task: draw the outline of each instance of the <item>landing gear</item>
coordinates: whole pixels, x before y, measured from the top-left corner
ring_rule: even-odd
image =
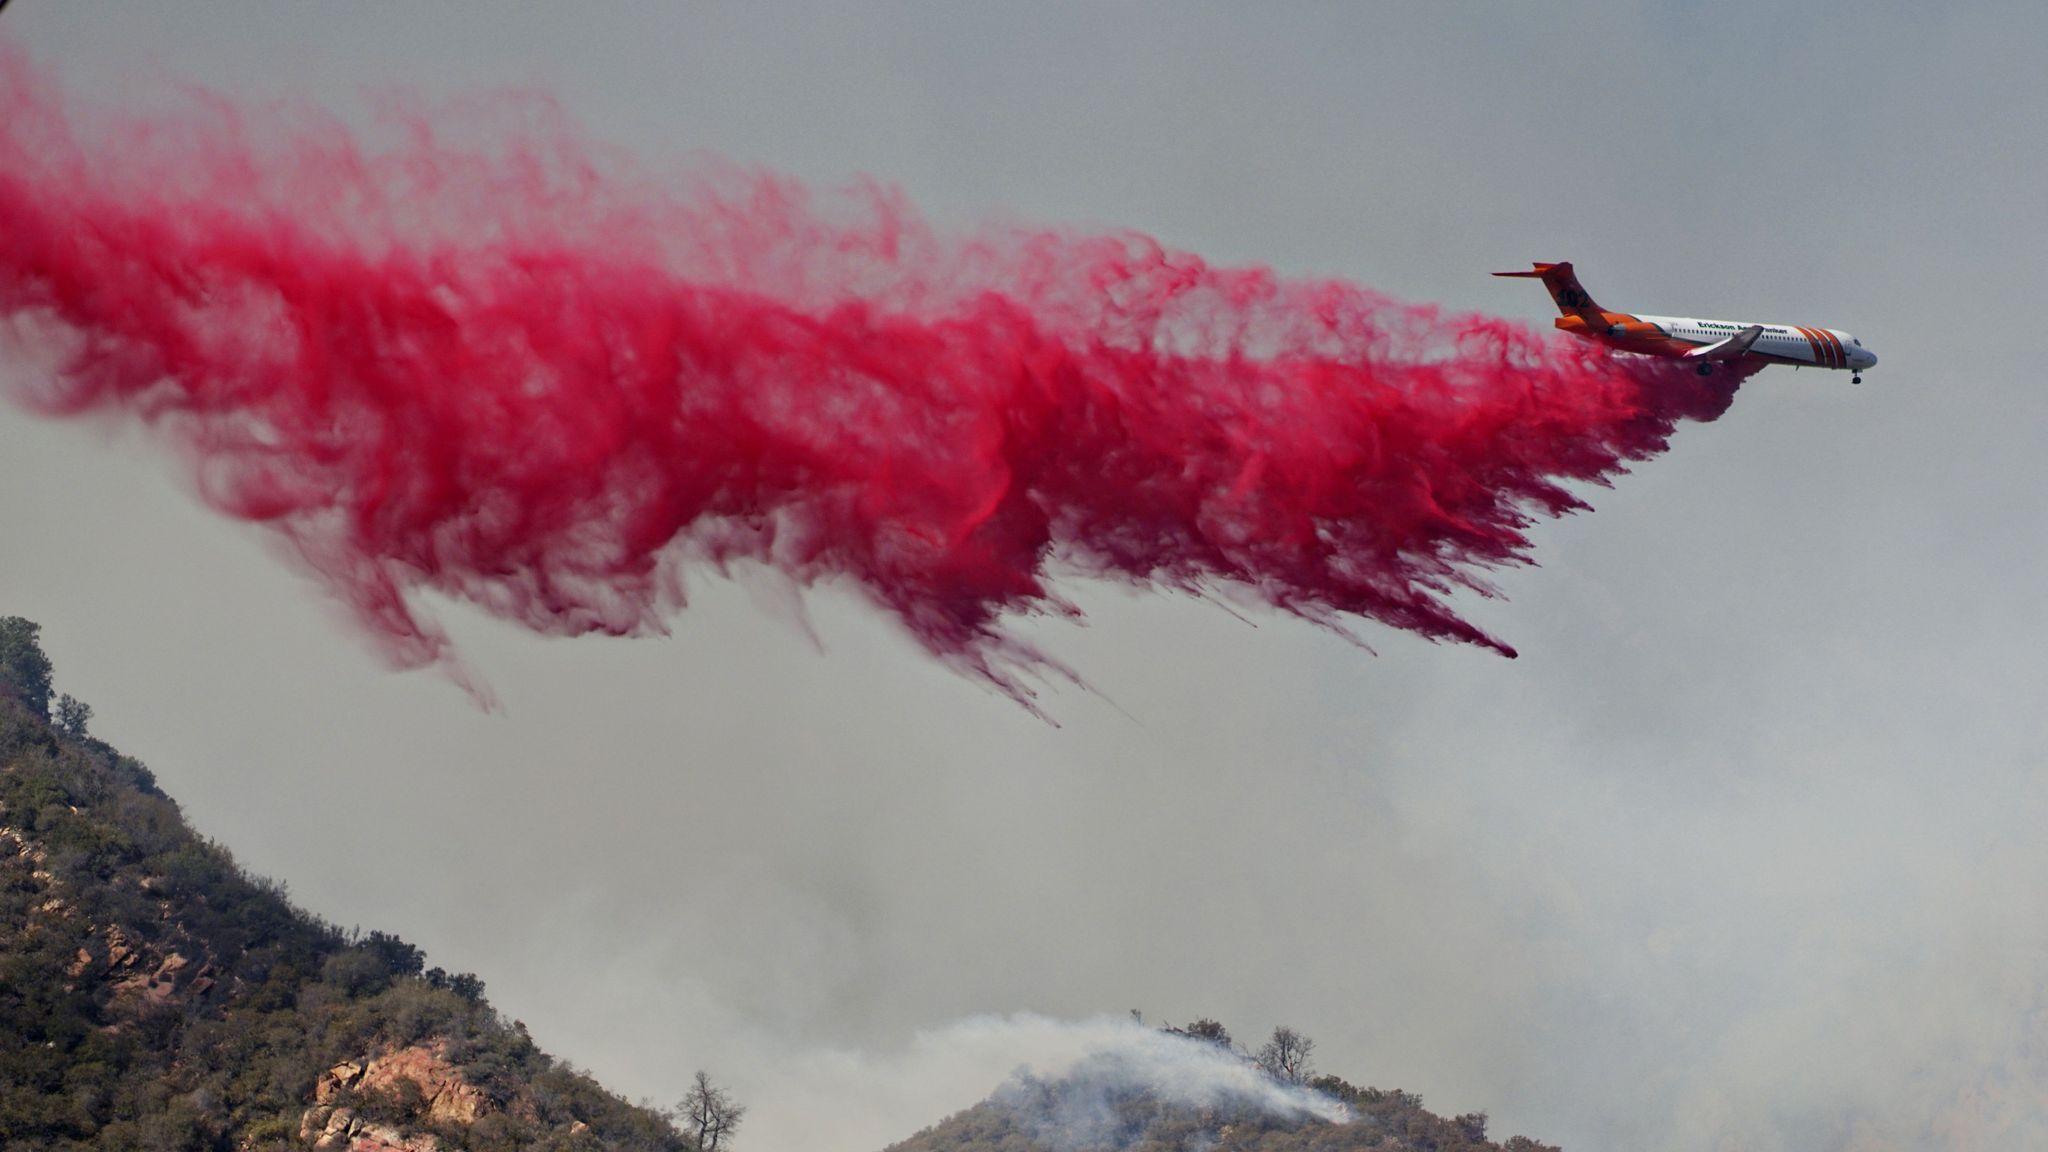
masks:
[[[1702,377],[1712,376],[1714,369],[1714,365],[1710,363],[1699,365],[1696,369],[1696,374]]]
[[[1860,373],[1856,374],[1852,375],[1852,385],[1859,385],[1863,382]]]

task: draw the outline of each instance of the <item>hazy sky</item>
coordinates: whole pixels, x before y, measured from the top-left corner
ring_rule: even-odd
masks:
[[[541,86],[596,138],[664,163],[708,151],[831,185],[863,172],[896,183],[941,222],[1011,219],[1137,228],[1219,260],[1354,278],[1401,296],[1549,322],[1542,292],[1486,272],[1566,258],[1610,307],[1847,327],[1884,357],[1859,389],[1841,373],[1765,371],[1718,424],[1683,428],[1671,453],[1591,497],[1598,511],[1539,529],[1536,559],[1471,613],[1524,654],[1518,662],[1367,628],[1375,655],[1296,622],[1077,584],[1089,623],[1022,626],[1104,691],[1054,693],[1055,728],[938,665],[845,590],[811,595],[819,652],[769,580],[700,578],[671,639],[539,641],[453,605],[436,609],[504,706],[488,715],[437,673],[394,674],[260,534],[200,510],[176,458],[135,428],[53,424],[0,408],[0,611],[41,620],[64,689],[95,705],[97,732],[148,761],[199,828],[330,919],[400,932],[449,969],[472,969],[541,1042],[626,1094],[672,1100],[701,1065],[756,1107],[742,1147],[870,1150],[984,1094],[1017,1058],[979,1014],[1217,1016],[1247,1039],[1283,1021],[1312,1034],[1322,1068],[1582,1150],[1999,1148],[2048,1143],[2048,788],[2043,787],[2043,387],[2031,353],[2044,273],[2048,11],[2037,4],[1703,4],[1007,5],[304,5],[23,1],[0,16],[0,33],[83,93],[137,107],[188,81],[252,100],[292,96],[359,119],[376,93]]]

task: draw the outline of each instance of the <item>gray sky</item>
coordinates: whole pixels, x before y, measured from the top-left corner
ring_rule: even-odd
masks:
[[[436,608],[504,705],[487,715],[435,673],[394,675],[258,533],[199,510],[174,456],[132,428],[52,424],[0,409],[0,610],[41,620],[64,688],[96,706],[100,734],[148,760],[197,825],[330,919],[399,931],[448,968],[475,970],[542,1043],[629,1095],[672,1099],[703,1065],[755,1106],[747,1147],[870,1150],[986,1093],[1043,1029],[957,1022],[982,1014],[1218,1016],[1247,1039],[1282,1021],[1312,1034],[1321,1067],[1578,1149],[2007,1148],[2048,1140],[2044,817],[2042,387],[2030,361],[2043,268],[2047,11],[2036,5],[1516,4],[892,6],[25,4],[0,18],[2,35],[83,91],[139,105],[188,80],[248,99],[306,98],[355,118],[380,89],[443,95],[514,83],[544,86],[597,138],[663,162],[707,150],[832,185],[860,172],[896,182],[942,223],[1002,218],[1137,228],[1214,258],[1355,278],[1401,296],[1549,321],[1541,291],[1485,272],[1566,258],[1610,307],[1848,327],[1884,357],[1859,390],[1842,374],[1766,370],[1731,410],[1537,538],[1539,567],[1502,575],[1508,599],[1470,605],[1519,662],[1368,629],[1375,656],[1301,624],[1081,584],[1090,622],[1022,625],[1105,691],[1055,693],[1056,729],[941,667],[842,589],[809,597],[823,653],[790,620],[771,581],[700,579],[671,640],[539,641],[455,605]]]

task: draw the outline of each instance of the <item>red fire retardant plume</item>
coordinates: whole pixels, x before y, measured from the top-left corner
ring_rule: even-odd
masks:
[[[1003,630],[1008,615],[1071,609],[1048,582],[1060,574],[1250,600],[1339,629],[1353,618],[1513,653],[1454,612],[1446,598],[1494,566],[1527,562],[1531,519],[1583,507],[1566,484],[1600,481],[1663,449],[1678,419],[1714,419],[1732,399],[1735,379],[1622,356],[1487,316],[1445,314],[1342,281],[1282,277],[1263,267],[1219,268],[1139,234],[999,228],[954,238],[935,232],[893,192],[873,186],[819,199],[785,178],[726,170],[658,180],[582,145],[541,100],[513,98],[426,113],[393,106],[360,132],[301,109],[252,111],[203,92],[149,118],[78,109],[16,54],[0,60],[0,321],[53,363],[19,398],[46,414],[133,416],[184,450],[209,505],[276,533],[401,666],[450,659],[448,637],[413,601],[431,589],[546,634],[659,632],[680,602],[683,569],[753,560],[797,581],[851,585],[900,620],[930,652],[1019,696],[1043,658]]]

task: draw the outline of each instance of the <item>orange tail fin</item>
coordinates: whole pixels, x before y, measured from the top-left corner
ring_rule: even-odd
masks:
[[[1583,288],[1576,277],[1571,262],[1556,263],[1535,263],[1530,271],[1498,272],[1493,275],[1507,277],[1540,278],[1543,282],[1564,316],[1596,316],[1603,311]]]

